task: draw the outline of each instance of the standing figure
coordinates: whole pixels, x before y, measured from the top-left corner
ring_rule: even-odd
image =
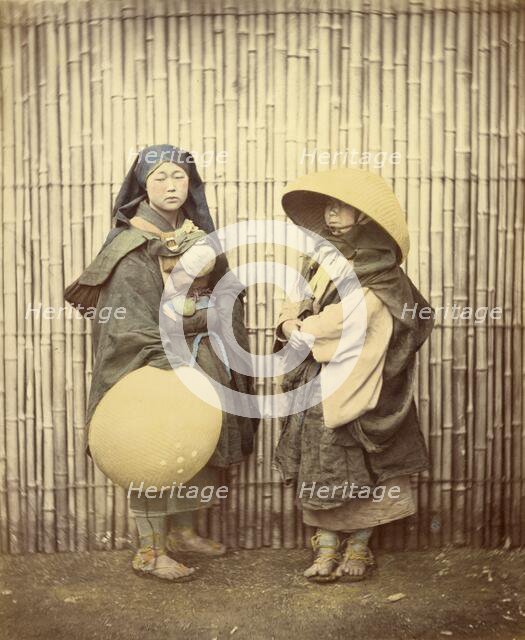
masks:
[[[284,422],[274,461],[287,483],[295,483],[304,523],[317,528],[312,540],[315,561],[303,574],[313,581],[362,580],[376,564],[368,544],[375,526],[414,514],[416,508],[411,492],[409,475],[429,468],[428,452],[420,429],[413,391],[416,353],[431,332],[433,320],[419,317],[418,310],[429,305],[400,267],[410,247],[405,218],[396,197],[384,179],[366,170],[347,168],[308,174],[287,188],[282,201],[285,212],[293,222],[323,237],[313,256],[306,256],[301,273],[310,288],[310,297],[300,302],[286,301],[277,324],[276,352],[286,344],[308,354],[301,364],[283,376],[283,391],[296,390],[314,380],[314,398],[320,401],[305,410],[292,409]],[[346,271],[350,266],[360,285],[349,294],[354,300],[345,308],[340,300],[352,289],[343,271],[336,286],[322,265],[333,258],[335,246]],[[330,362],[332,367],[331,381],[339,376],[335,391],[326,393],[322,376]],[[356,358],[356,342],[361,338],[363,347]],[[344,333],[345,321],[354,329]],[[345,370],[345,359],[355,365]]]
[[[252,378],[231,370],[217,354],[211,343],[212,338],[219,342],[218,348],[227,353],[231,333],[247,352],[249,348],[244,321],[242,298],[234,293],[233,315],[227,340],[221,340],[220,326],[211,335],[207,328],[207,312],[213,303],[211,294],[218,280],[229,272],[226,259],[202,244],[214,228],[205,197],[204,188],[191,154],[170,145],[157,145],[143,149],[132,164],[118,195],[113,209],[114,225],[98,255],[77,280],[66,289],[65,299],[82,311],[94,307],[124,308],[125,316],[112,313],[108,322],[93,324],[94,367],[86,418],[88,426],[102,398],[125,375],[142,368],[154,367],[170,371],[175,360],[169,360],[164,349],[159,326],[159,309],[172,269],[184,275],[190,272],[194,280],[185,300],[177,300],[177,307],[170,307],[168,317],[175,327],[180,327],[192,358],[180,357],[180,363],[187,365],[196,361],[205,373],[226,387],[248,394],[254,394]],[[194,571],[167,555],[187,551],[213,555],[225,554],[225,545],[197,536],[193,527],[194,510],[210,505],[199,499],[169,495],[151,498],[133,493],[130,497],[130,505],[136,520],[140,544],[132,565],[137,572],[170,580],[188,579]],[[253,439],[257,421],[224,412],[218,444],[207,465],[187,484],[193,486],[218,486],[220,471],[240,462],[253,450]]]

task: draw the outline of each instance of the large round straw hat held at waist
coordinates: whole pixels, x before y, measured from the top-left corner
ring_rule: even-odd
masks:
[[[319,234],[325,225],[324,218],[324,210],[329,198],[337,199],[358,209],[375,221],[395,240],[400,252],[399,263],[405,259],[409,250],[409,235],[404,213],[394,193],[384,178],[372,172],[355,168],[340,168],[305,175],[287,187],[282,198],[282,205],[287,214],[294,223]]]
[[[130,486],[161,487],[185,483],[196,475],[206,464],[215,450],[221,432],[222,412],[220,399],[212,384],[204,374],[189,366],[182,366],[172,370],[164,370],[151,366],[144,366],[124,376],[105,394],[95,410],[89,429],[89,447],[95,463],[114,483],[126,489]],[[199,388],[199,397],[189,390],[193,388]]]

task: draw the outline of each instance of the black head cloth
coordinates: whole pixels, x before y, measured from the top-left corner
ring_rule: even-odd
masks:
[[[215,230],[206,199],[204,185],[196,167],[195,161],[191,153],[169,144],[146,146],[137,155],[125,178],[117,196],[112,210],[115,226],[109,234],[104,245],[108,244],[117,234],[130,224],[126,222],[135,215],[139,203],[147,198],[146,185],[147,177],[161,164],[165,162],[171,162],[182,168],[187,174],[189,178],[188,198],[182,207],[183,215],[207,233],[211,233]]]

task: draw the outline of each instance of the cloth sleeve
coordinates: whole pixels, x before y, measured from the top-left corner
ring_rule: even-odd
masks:
[[[332,428],[344,425],[376,407],[382,387],[382,373],[393,328],[393,319],[387,308],[370,289],[363,288],[358,296],[352,300],[345,311],[348,315],[348,326],[343,336],[343,309],[341,303],[329,305],[318,314],[310,316],[303,321],[301,331],[312,334],[315,338],[311,353],[317,361],[331,366],[324,366],[321,375],[324,420],[327,427]],[[341,344],[338,350],[340,338]]]

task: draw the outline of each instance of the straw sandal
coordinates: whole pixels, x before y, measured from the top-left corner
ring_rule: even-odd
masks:
[[[187,582],[194,579],[194,569],[190,569],[191,573],[186,575],[178,576],[173,576],[175,560],[169,558],[163,550],[150,545],[139,548],[132,561],[132,567],[135,572],[142,577],[152,577],[175,582]]]
[[[364,549],[356,549],[352,544],[350,540],[346,541],[346,548],[341,559],[339,566],[336,572],[339,578],[343,582],[357,582],[365,580],[373,569],[377,568],[377,563],[369,547],[365,547]],[[354,574],[340,573],[340,570],[343,564],[350,561],[362,563],[364,571],[361,575]]]
[[[311,542],[314,555],[314,560],[312,564],[304,573],[305,577],[310,581],[320,583],[334,582],[339,579],[334,570],[339,560],[339,555],[338,551],[339,545],[339,540],[333,545],[322,545],[320,541],[321,534],[317,533],[311,538]],[[306,571],[313,568],[324,571],[321,575],[317,573],[313,575],[306,575]],[[321,552],[321,549],[330,549],[330,552]]]

